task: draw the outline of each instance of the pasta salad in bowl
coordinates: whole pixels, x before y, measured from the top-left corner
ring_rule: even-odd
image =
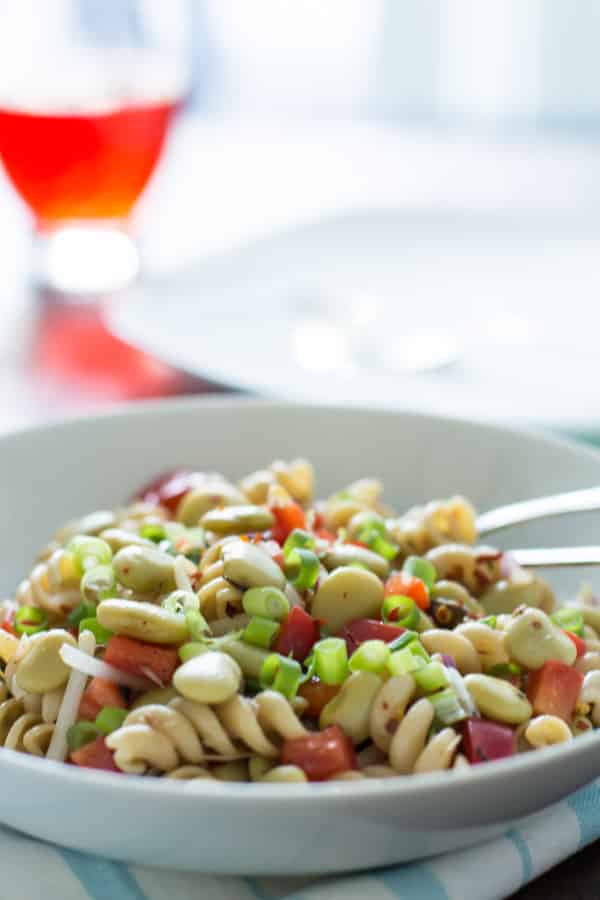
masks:
[[[304,459],[276,461],[234,483],[219,473],[179,469],[160,476],[138,492],[133,502],[117,510],[97,510],[64,526],[47,545],[13,599],[2,602],[0,617],[0,658],[3,664],[0,711],[0,744],[6,748],[83,767],[155,777],[277,783],[395,777],[471,766],[569,741],[600,724],[600,618],[600,609],[585,599],[557,609],[550,585],[516,565],[508,553],[478,544],[475,511],[463,497],[433,501],[400,514],[384,503],[380,481],[362,478],[321,500],[314,499],[314,467]]]
[[[600,474],[597,454],[562,442],[487,425],[424,416],[222,401],[151,404],[115,414],[0,438],[0,482],[10,515],[0,527],[3,581],[0,605],[0,787],[3,821],[39,837],[114,858],[210,871],[278,873],[339,871],[412,859],[482,840],[507,828],[515,818],[553,803],[597,774],[600,685],[600,609],[590,589],[578,590],[573,572],[547,576],[519,566],[509,547],[540,545],[539,522],[507,533],[503,546],[488,546],[477,534],[476,508],[592,483]],[[547,544],[565,543],[565,521],[543,524]],[[569,542],[585,543],[589,522],[569,519]],[[23,496],[37,498],[34,518]]]

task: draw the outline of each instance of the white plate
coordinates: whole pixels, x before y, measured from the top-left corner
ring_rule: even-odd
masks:
[[[189,372],[247,390],[306,401],[407,408],[517,423],[526,422],[587,430],[600,422],[598,338],[600,331],[600,237],[588,229],[489,216],[393,212],[388,210],[339,215],[292,228],[148,280],[127,300],[117,302],[108,311],[108,324],[124,339]]]
[[[0,749],[0,819],[13,827],[46,840],[132,862],[232,873],[295,873],[344,871],[412,859],[481,841],[508,828],[512,821],[562,798],[600,773],[600,733],[579,737],[573,744],[459,772],[348,784],[250,785],[199,782],[188,784],[84,771]],[[0,436],[0,594],[11,591],[27,571],[34,553],[58,525],[73,515],[121,503],[143,480],[172,465],[191,464],[237,477],[276,457],[311,456],[316,466],[321,496],[361,475],[378,474],[384,479],[388,500],[399,507],[461,490],[483,509],[512,500],[600,482],[600,454],[572,444],[487,425],[398,413],[269,405],[234,400],[190,401],[140,405],[105,416]],[[505,543],[589,543],[600,528],[600,513],[523,527],[504,536]],[[573,591],[581,574],[569,570],[556,579],[565,592]]]

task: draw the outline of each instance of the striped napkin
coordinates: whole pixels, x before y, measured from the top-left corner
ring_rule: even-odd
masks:
[[[8,829],[0,828],[0,900],[84,900],[214,900],[382,900],[503,900],[523,885],[600,836],[600,783],[600,778],[566,800],[524,819],[506,835],[475,847],[446,854],[421,862],[340,877],[318,879],[280,878],[241,878],[184,873],[141,866],[129,866],[39,842]]]

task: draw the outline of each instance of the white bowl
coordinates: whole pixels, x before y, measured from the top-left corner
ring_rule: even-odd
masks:
[[[84,771],[0,749],[0,817],[5,823],[40,838],[126,861],[222,873],[277,874],[344,871],[404,861],[475,843],[508,829],[514,820],[560,799],[600,773],[600,734],[578,738],[573,744],[461,771],[388,780],[312,785],[249,785],[197,782],[193,785]],[[0,438],[0,592],[10,592],[28,571],[34,553],[56,526],[75,514],[119,504],[147,478],[177,464],[193,464],[237,477],[277,457],[308,456],[315,462],[321,494],[373,473],[383,478],[388,499],[398,507],[462,491],[483,510],[503,502],[600,482],[600,454],[567,442],[493,426],[412,414],[274,405],[219,399],[144,404],[109,415],[20,432]],[[595,514],[518,528],[503,535],[504,546],[592,542],[600,517]],[[562,591],[575,590],[580,575],[569,570],[558,578]]]

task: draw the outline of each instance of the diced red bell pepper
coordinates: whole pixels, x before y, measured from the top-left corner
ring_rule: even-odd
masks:
[[[421,610],[428,610],[430,603],[429,592],[425,583],[419,578],[413,575],[409,575],[404,573],[393,573],[386,581],[384,589],[384,597],[397,595],[410,597]]]
[[[273,648],[279,654],[287,656],[291,653],[296,660],[300,662],[304,661],[311,651],[313,646],[320,638],[319,622],[298,606],[293,606],[282,624]]]
[[[479,718],[468,718],[463,725],[463,746],[467,757],[470,763],[475,764],[505,758],[515,754],[515,741],[513,729],[505,725]]]
[[[113,752],[107,747],[104,737],[100,737],[95,740],[83,746],[70,754],[70,760],[75,764],[82,767],[114,772],[120,772],[114,761]]]
[[[285,562],[282,549],[279,543],[274,540],[262,540],[262,536],[260,536],[260,546],[267,551],[275,563],[283,570]]]
[[[357,768],[356,756],[351,741],[338,725],[333,725],[322,731],[299,738],[284,741],[281,753],[282,764],[295,765],[304,771],[310,781],[324,781],[338,773]]]
[[[565,633],[575,645],[577,652],[577,658],[581,658],[585,654],[587,649],[585,640],[571,631],[565,630]]]
[[[179,664],[178,652],[173,648],[144,642],[124,636],[114,636],[109,639],[104,656],[104,661],[108,664],[129,673],[143,677],[148,677],[164,686],[170,684],[174,673]]]
[[[336,539],[336,535],[334,533],[323,527],[324,528],[314,528],[313,532],[315,536],[332,544]]]
[[[93,677],[83,695],[79,708],[78,719],[94,721],[101,710],[106,706],[125,709],[127,704],[121,691],[116,684],[100,677]]]
[[[356,650],[359,645],[368,640],[381,640],[388,643],[399,637],[407,630],[401,627],[389,624],[373,619],[355,619],[344,626],[338,634],[346,641],[349,656]]]
[[[314,677],[299,688],[298,694],[308,702],[308,706],[305,713],[307,715],[317,719],[325,705],[337,695],[340,689],[340,685],[329,685],[324,683],[318,678]]]
[[[177,469],[163,473],[139,490],[134,499],[165,506],[170,512],[175,513],[180,500],[194,485],[198,474],[184,469]]]
[[[271,511],[275,519],[275,523],[272,529],[272,538],[282,545],[290,533],[295,529],[306,530],[306,516],[304,511],[300,505],[296,503],[290,503],[284,506],[275,506],[271,507]]]
[[[11,619],[6,619],[0,626],[0,628],[6,632],[16,637],[18,636],[15,630]]]
[[[528,676],[527,694],[536,715],[545,714],[557,716],[568,722],[571,718],[583,683],[584,676],[574,668],[558,660],[547,660],[541,668],[530,672]]]
[[[313,530],[314,532],[325,527],[325,517],[321,511],[315,510],[313,518]]]

